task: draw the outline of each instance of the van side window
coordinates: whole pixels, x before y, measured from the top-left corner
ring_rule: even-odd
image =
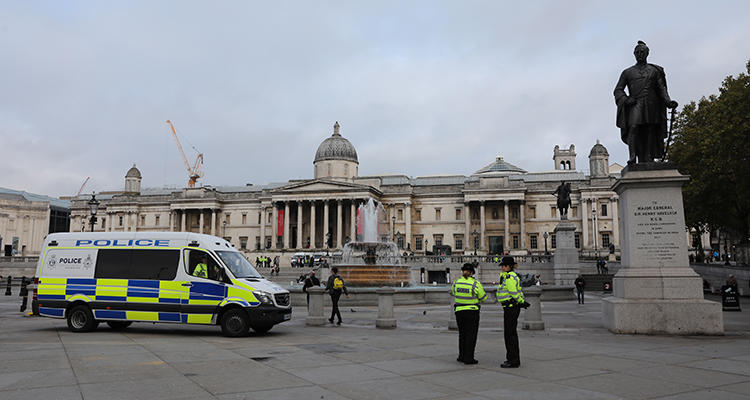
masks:
[[[95,278],[114,279],[172,280],[175,278],[179,262],[179,250],[145,250],[123,249],[100,249],[97,256]]]
[[[212,256],[206,252],[198,250],[194,250],[186,250],[187,270],[188,274],[192,276],[209,279],[211,280],[222,281],[223,277],[222,269]]]

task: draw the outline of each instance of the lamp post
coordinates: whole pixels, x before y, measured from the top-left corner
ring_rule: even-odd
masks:
[[[547,244],[547,240],[549,236],[547,232],[544,232],[543,236],[545,245],[545,255],[549,255]]]
[[[428,241],[427,239],[424,240],[425,250],[425,255],[427,255],[427,251]]]
[[[724,266],[729,266],[731,265],[729,260],[728,245],[728,238],[725,232],[724,239],[724,244],[725,262]]]
[[[475,257],[477,255],[478,239],[479,232],[475,229],[472,233],[472,234],[474,238],[474,253]]]
[[[90,229],[92,233],[94,231],[94,227],[97,221],[97,217],[96,217],[98,210],[99,205],[100,203],[99,201],[95,199],[95,192],[92,192],[92,196],[88,203],[89,208],[91,217],[90,218]]]

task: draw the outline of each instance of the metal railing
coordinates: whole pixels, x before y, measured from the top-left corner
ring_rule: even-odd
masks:
[[[0,256],[0,262],[38,262],[39,258],[38,256]]]
[[[394,265],[439,264],[446,263],[459,264],[476,262],[481,263],[499,263],[503,256],[467,255],[409,255],[405,256],[377,257],[374,264],[387,265]],[[515,261],[519,264],[544,263],[551,263],[553,255],[522,255],[520,256],[513,256]],[[330,256],[327,261],[331,264],[342,264],[342,256]],[[356,265],[364,264],[364,260],[358,260],[352,263]]]

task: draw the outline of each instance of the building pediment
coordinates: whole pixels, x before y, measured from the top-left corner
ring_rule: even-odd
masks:
[[[312,195],[325,194],[329,195],[333,194],[337,194],[341,195],[345,198],[350,197],[355,197],[370,196],[378,198],[382,195],[381,191],[369,185],[365,185],[347,182],[324,179],[318,179],[302,182],[297,182],[271,190],[270,193],[275,199],[279,196],[286,197],[294,197],[298,196],[301,198]]]

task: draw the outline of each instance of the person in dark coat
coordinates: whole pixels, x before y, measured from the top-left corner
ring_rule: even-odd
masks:
[[[331,274],[328,279],[325,290],[330,294],[332,303],[331,317],[329,319],[330,324],[334,322],[334,317],[335,315],[338,319],[337,325],[341,325],[342,321],[341,314],[339,310],[338,303],[342,293],[343,292],[348,300],[349,295],[343,279],[338,274],[338,268],[334,266],[331,269]]]
[[[584,295],[585,283],[585,279],[579,273],[579,275],[575,280],[574,282],[577,294],[578,302],[578,304],[584,304]]]
[[[309,309],[309,294],[306,290],[311,287],[316,287],[320,286],[320,281],[315,275],[315,270],[311,270],[306,278],[305,280],[304,278],[303,292],[305,292],[307,297],[307,305]]]

